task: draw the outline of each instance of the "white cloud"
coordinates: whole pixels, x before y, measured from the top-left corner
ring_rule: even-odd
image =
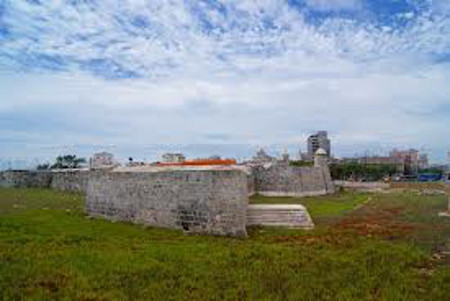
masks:
[[[437,13],[448,14],[450,14],[450,1],[446,0],[433,0],[432,2],[434,11]]]
[[[2,133],[2,137],[29,137],[29,144],[62,144],[66,143],[132,145],[142,148],[151,144],[194,143],[218,143],[217,138],[207,138],[218,134],[226,139],[220,142],[239,144],[252,143],[258,145],[296,143],[301,147],[304,143],[300,137],[317,129],[328,129],[337,137],[338,153],[357,145],[355,150],[362,151],[361,147],[383,147],[387,145],[425,145],[436,147],[443,143],[441,138],[450,135],[449,128],[444,126],[444,121],[448,122],[448,117],[436,117],[435,111],[447,104],[450,88],[446,84],[449,65],[424,68],[418,72],[387,74],[383,73],[355,74],[350,67],[346,77],[296,78],[280,79],[278,73],[268,74],[263,78],[250,79],[236,78],[225,80],[213,78],[200,80],[183,78],[156,84],[149,80],[112,82],[81,75],[76,77],[42,76],[38,77],[26,75],[14,78],[8,76],[8,81],[1,78],[3,97],[12,100],[2,103],[0,114],[13,111],[20,116],[25,112],[41,107],[46,108],[42,113],[37,110],[36,115],[42,119],[42,123],[65,121],[60,127],[54,129],[48,138],[42,138],[42,129],[16,126]],[[21,88],[24,82],[27,90]]]
[[[306,0],[306,2],[307,6],[314,10],[323,11],[346,10],[357,10],[362,9],[363,6],[361,0]]]
[[[22,2],[11,4],[4,17],[5,22],[15,38],[3,42],[2,52],[12,57],[32,55],[22,60],[33,60],[33,55],[45,54],[58,56],[73,69],[79,68],[81,63],[100,59],[117,64],[118,68],[154,78],[182,72],[190,76],[207,73],[228,72],[253,72],[265,67],[267,63],[286,56],[299,57],[343,57],[350,60],[361,59],[376,59],[394,54],[442,52],[450,47],[450,22],[448,18],[426,15],[418,16],[412,25],[403,29],[386,30],[386,26],[380,28],[371,24],[362,24],[355,21],[331,18],[318,27],[306,23],[301,14],[280,0],[226,2],[222,9],[194,2],[184,5],[169,1],[102,1],[96,7],[88,4],[73,6],[57,5],[52,2],[39,6]],[[358,6],[355,0],[328,1],[310,0],[310,5],[317,7],[338,7],[347,8]]]

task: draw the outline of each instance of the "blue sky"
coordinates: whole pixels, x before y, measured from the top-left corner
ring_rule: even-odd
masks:
[[[305,149],[305,136],[316,130],[328,130],[332,136],[334,155],[341,156],[368,153],[384,153],[393,147],[413,147],[426,150],[435,161],[443,160],[450,143],[450,0],[243,0],[239,1],[159,0],[0,0],[0,159],[35,158],[41,160],[68,151],[88,155],[93,151],[108,147],[124,158],[131,156],[152,159],[165,150],[183,149],[194,157],[214,152],[228,156],[245,157],[259,146],[267,146],[276,153],[286,146],[293,152],[297,148]]]

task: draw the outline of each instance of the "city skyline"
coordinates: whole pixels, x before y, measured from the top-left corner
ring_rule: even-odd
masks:
[[[215,145],[211,144],[195,145],[191,144],[153,145],[146,146],[140,149],[133,149],[128,146],[112,145],[81,145],[61,146],[53,148],[51,152],[46,151],[44,155],[36,156],[14,157],[6,157],[0,158],[0,170],[11,168],[34,168],[39,164],[48,163],[52,163],[57,156],[61,155],[72,154],[88,159],[96,153],[106,151],[111,153],[123,164],[128,162],[129,156],[138,161],[153,162],[162,160],[162,155],[166,153],[174,153],[181,152],[188,158],[209,158],[207,157],[218,155],[224,158],[234,158],[241,162],[254,156],[261,147],[271,156],[281,158],[286,149],[292,160],[306,159],[300,157],[299,153],[307,150],[307,140],[296,144],[258,145]],[[424,148],[420,149],[412,147],[393,147],[386,146],[385,148],[369,149],[359,152],[353,152],[350,150],[346,153],[338,155],[332,152],[333,158],[340,158],[390,156],[393,149],[402,150],[417,149],[422,154],[427,154],[431,164],[442,164],[447,163],[446,160],[435,160],[433,154],[428,152]],[[331,140],[333,148],[336,144],[335,140]]]
[[[204,1],[182,1],[136,0],[106,1],[2,1],[0,8],[0,158],[50,158],[63,151],[65,146],[79,145],[80,156],[88,156],[95,145],[116,145],[120,156],[140,154],[144,157],[156,145],[219,145],[227,155],[235,145],[235,157],[243,157],[256,146],[297,145],[305,151],[306,136],[320,129],[328,130],[333,144],[333,153],[338,156],[350,156],[368,151],[411,148],[426,149],[432,162],[445,162],[445,152],[450,149],[450,51],[450,4],[444,0],[403,0],[386,2],[355,0],[324,1],[320,0]]]

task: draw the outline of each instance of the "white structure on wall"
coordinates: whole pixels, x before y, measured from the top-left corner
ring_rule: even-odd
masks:
[[[315,152],[314,157],[314,166],[317,167],[323,167],[327,166],[328,162],[328,155],[326,151],[322,148],[320,148]]]

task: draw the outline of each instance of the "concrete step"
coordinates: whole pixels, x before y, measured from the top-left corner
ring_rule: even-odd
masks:
[[[304,206],[300,205],[283,205],[249,205],[247,212],[247,225],[251,225],[274,226],[294,228],[307,229],[312,229],[314,225],[308,212]]]

